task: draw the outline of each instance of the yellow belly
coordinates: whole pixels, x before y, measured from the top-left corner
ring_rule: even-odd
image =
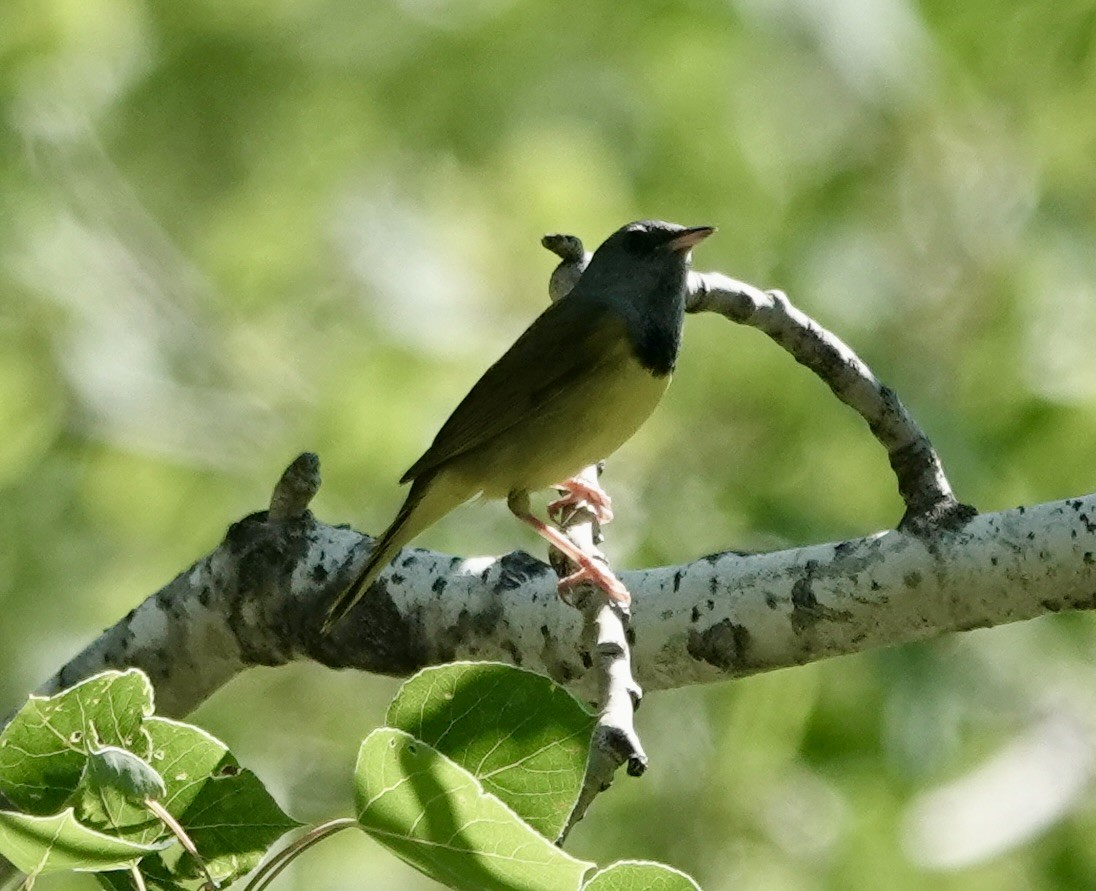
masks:
[[[545,404],[544,410],[494,437],[491,441],[453,460],[445,470],[466,483],[471,495],[480,492],[487,498],[503,498],[514,490],[537,490],[551,486],[610,455],[632,436],[653,411],[669,384],[669,376],[656,378],[634,359],[629,348],[625,346],[603,359],[589,374],[573,381],[566,391]]]

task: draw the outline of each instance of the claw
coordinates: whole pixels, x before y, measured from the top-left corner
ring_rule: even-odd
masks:
[[[609,599],[625,607],[631,604],[631,595],[619,579],[599,563],[587,557],[586,559],[580,562],[580,569],[559,581],[557,587],[560,597],[569,603],[569,595],[578,586],[589,583],[601,590]]]
[[[571,478],[560,483],[555,487],[563,490],[566,494],[548,504],[548,511],[552,514],[557,514],[583,507],[589,508],[599,523],[604,525],[612,521],[614,515],[611,508],[611,498],[599,485],[579,478]]]
[[[580,568],[559,582],[557,589],[562,599],[569,603],[568,595],[572,589],[583,583],[590,583],[602,591],[611,600],[625,607],[631,603],[631,595],[617,577],[606,567],[587,554],[559,530],[543,522],[530,512],[528,494],[520,489],[510,493],[507,504],[514,515],[527,524],[576,565]]]

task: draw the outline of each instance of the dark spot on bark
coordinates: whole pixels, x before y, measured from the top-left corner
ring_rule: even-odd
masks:
[[[407,555],[400,561],[400,566],[406,569],[415,563],[417,559],[416,551],[412,550],[402,552]]]
[[[427,639],[419,609],[413,609],[404,614],[393,602],[384,579],[380,579],[367,589],[350,614],[327,635],[320,634],[314,608],[303,605],[300,616],[290,615],[290,621],[307,622],[310,629],[306,645],[316,661],[334,668],[355,668],[386,675],[405,676],[429,664],[443,660],[433,656],[430,645],[435,642]]]
[[[912,571],[907,573],[903,577],[903,582],[907,588],[914,588],[919,586],[922,581],[922,577],[919,571]]]
[[[431,585],[431,589],[435,594],[440,595],[444,592],[448,584],[448,579],[444,576],[438,576]]]
[[[155,651],[153,660],[148,666],[148,674],[153,678],[162,680],[169,677],[169,666],[173,664],[167,651],[161,648]]]
[[[714,610],[715,601],[711,599],[706,600],[707,609],[710,611]]]
[[[1021,505],[1017,507],[1017,510],[1020,515],[1023,515],[1025,512],[1025,507]]]
[[[1079,519],[1085,527],[1085,531],[1091,534],[1092,533],[1096,532],[1096,523],[1093,523],[1088,517],[1086,513],[1079,514]]]
[[[392,572],[390,578],[391,582],[396,585],[401,585],[405,583],[406,577],[402,573]]]
[[[793,584],[792,593],[792,603],[794,609],[803,609],[810,610],[814,609],[819,605],[811,586],[811,578],[809,574],[799,579]],[[808,574],[812,567],[808,563]]]
[[[523,656],[522,652],[512,640],[507,639],[502,641],[502,645],[510,657],[514,665],[518,667],[522,667]]]
[[[1059,612],[1064,606],[1059,602],[1045,599],[1040,601],[1043,608],[1049,612]]]
[[[506,555],[498,561],[500,572],[499,586],[504,590],[514,590],[520,588],[531,580],[552,572],[551,567],[523,551],[518,550]]]
[[[317,583],[322,583],[327,579],[329,572],[325,566],[321,562],[317,562],[310,573],[312,580]],[[323,555],[321,554],[319,559],[323,560]]]
[[[824,620],[846,621],[852,616],[846,611],[832,609],[820,604],[813,590],[813,574],[817,566],[816,561],[808,561],[805,567],[806,575],[797,580],[792,586],[792,602],[793,608],[791,619],[793,630],[798,634],[810,629],[818,622]]]
[[[694,659],[701,660],[723,671],[729,671],[744,667],[750,642],[749,630],[744,626],[735,624],[729,619],[724,619],[701,632],[691,628],[688,635],[687,650]]]
[[[994,624],[992,620],[984,618],[964,622],[956,627],[956,631],[967,631],[982,628],[986,628],[990,627]]]
[[[491,598],[485,609],[475,612],[466,609],[462,609],[454,626],[438,632],[437,651],[441,661],[452,661],[460,651],[473,655],[477,654],[482,648],[479,642],[496,634],[503,615],[503,606],[497,598]]]
[[[854,544],[848,540],[835,545],[834,550],[834,554],[835,558],[839,558],[845,555],[846,553],[854,548]]]
[[[870,590],[877,591],[881,589],[881,585],[876,581],[872,580],[870,584]]]
[[[998,565],[998,558],[995,556],[990,557],[991,565],[996,566]]]
[[[247,548],[262,531],[255,527],[266,526],[267,511],[258,511],[230,525],[226,532],[224,543],[232,554],[238,554],[241,548]]]
[[[1026,534],[1028,535],[1026,536],[1028,540],[1033,540],[1035,539],[1035,535],[1034,531],[1032,531]]]
[[[683,573],[679,570],[674,573],[672,590],[676,593],[679,589]]]
[[[700,613],[698,607],[694,606],[691,612],[691,620],[694,624],[700,619]]]
[[[208,607],[212,597],[212,591],[208,585],[203,585],[198,595],[198,602],[204,607]]]
[[[778,601],[775,595],[770,592],[766,592],[765,597],[765,602],[767,607],[771,609],[776,609],[778,605]]]
[[[593,664],[593,660],[589,650],[583,649],[580,653],[580,661],[585,669],[590,669]]]
[[[712,594],[716,594],[718,590],[719,580],[717,575],[713,574],[709,581],[709,592]]]
[[[1091,565],[1093,562],[1093,552],[1085,552],[1083,555],[1083,562],[1087,565]]]
[[[547,624],[542,624],[540,631],[541,635],[547,640],[550,636],[550,632],[549,628]]]
[[[672,618],[674,614],[672,610],[663,610],[660,614],[660,619],[663,621],[667,621]]]

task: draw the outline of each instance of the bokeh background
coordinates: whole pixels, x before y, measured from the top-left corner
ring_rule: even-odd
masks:
[[[320,453],[326,482],[314,505],[321,518],[377,532],[402,498],[395,481],[479,373],[543,307],[553,258],[537,244],[543,232],[573,231],[594,245],[625,220],[651,216],[721,228],[696,254],[696,265],[786,291],[797,304],[847,340],[902,397],[936,442],[959,496],[986,511],[1090,492],[1096,484],[1096,6],[1086,1],[737,0],[606,4],[521,0],[2,0],[0,14],[0,695],[5,712],[95,634],[217,543],[228,523],[264,505],[281,470],[302,449]],[[1048,889],[1096,887],[1096,701],[1091,617],[1064,616],[649,698],[639,718],[654,766],[642,781],[621,778],[574,834],[571,850],[604,863],[621,857],[661,858],[717,889]],[[894,526],[902,511],[883,453],[858,419],[764,336],[714,317],[693,317],[672,391],[650,424],[611,461],[607,482],[619,506],[608,547],[618,566],[662,565],[728,547],[762,549],[840,539]],[[297,666],[251,673],[219,692],[195,717],[259,771],[292,814],[311,821],[350,812],[349,776],[358,741],[379,722],[397,681]],[[433,888],[362,835],[342,836],[307,855],[279,889]],[[422,538],[423,544],[464,554],[540,548],[498,505],[469,506]],[[41,881],[44,889],[93,888],[88,877]]]

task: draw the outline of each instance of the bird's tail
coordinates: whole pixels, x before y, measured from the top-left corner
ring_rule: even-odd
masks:
[[[347,588],[341,592],[329,608],[322,627],[323,633],[328,633],[355,605],[403,546],[466,499],[448,497],[445,485],[435,485],[435,477],[416,479],[403,505],[390,525],[374,543],[366,564]]]

